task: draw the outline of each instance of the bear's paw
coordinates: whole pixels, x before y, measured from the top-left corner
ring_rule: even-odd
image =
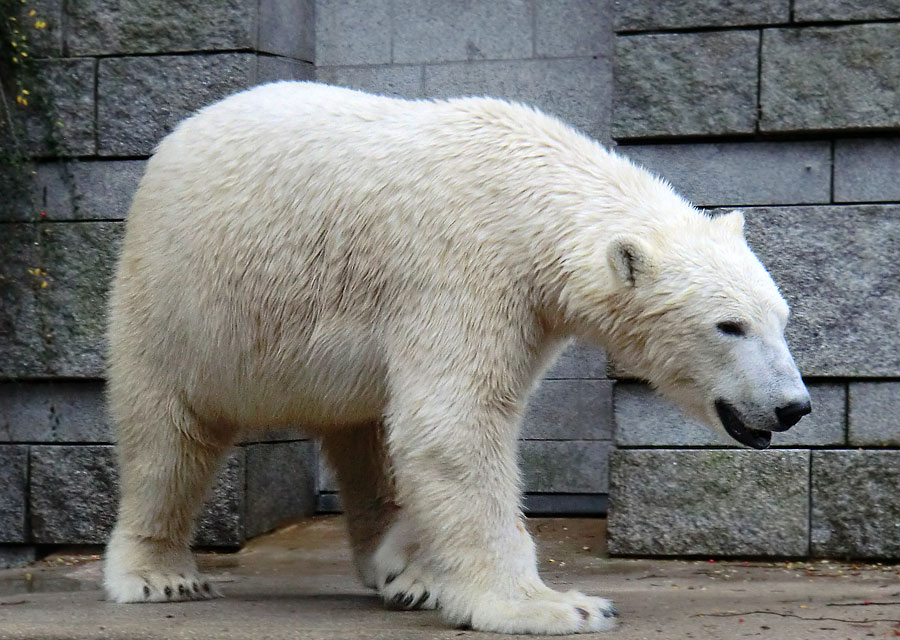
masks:
[[[472,611],[470,625],[473,630],[515,634],[560,635],[606,631],[613,629],[617,622],[618,612],[611,602],[603,598],[588,596],[576,591],[565,593],[549,591],[522,600],[512,600],[485,598],[479,600]]]
[[[107,575],[104,584],[108,599],[118,603],[165,602],[200,600],[222,597],[220,590],[204,576],[194,572],[187,572],[175,574],[142,572],[138,574]]]

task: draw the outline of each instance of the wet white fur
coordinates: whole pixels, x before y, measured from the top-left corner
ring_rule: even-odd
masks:
[[[185,121],[159,145],[134,200],[111,301],[108,399],[118,429],[122,492],[120,513],[107,556],[106,587],[112,600],[179,599],[178,586],[198,580],[188,549],[194,515],[223,454],[241,432],[300,425],[319,438],[338,475],[361,576],[390,600],[389,572],[411,571],[398,583],[418,594],[430,588],[447,621],[489,631],[562,634],[611,628],[607,600],[549,590],[537,575],[534,545],[522,526],[516,440],[522,407],[543,370],[573,335],[590,338],[685,407],[717,426],[710,404],[722,395],[747,410],[772,410],[798,379],[781,336],[788,309],[768,275],[742,240],[740,213],[714,220],[696,210],[660,180],[558,121],[524,106],[483,98],[410,102],[309,83],[277,83],[234,95]],[[718,335],[714,323],[733,317],[748,323],[754,333],[745,343]]]

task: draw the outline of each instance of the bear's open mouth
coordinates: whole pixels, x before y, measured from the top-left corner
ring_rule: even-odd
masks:
[[[771,442],[771,432],[753,429],[745,426],[735,410],[732,406],[723,400],[720,399],[715,402],[717,413],[727,433],[740,443],[753,448],[761,450],[768,448]]]

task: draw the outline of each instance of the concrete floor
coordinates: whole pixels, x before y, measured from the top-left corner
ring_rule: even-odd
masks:
[[[225,592],[226,599],[189,603],[120,605],[104,602],[99,588],[101,566],[95,556],[56,554],[29,568],[0,571],[0,639],[44,640],[53,638],[206,639],[265,639],[298,638],[422,640],[426,639],[491,638],[500,636],[447,628],[436,612],[399,612],[385,610],[372,592],[359,585],[354,575],[340,517],[320,517],[302,521],[257,539],[237,554],[202,554],[201,563]],[[614,599],[622,615],[618,630],[596,636],[619,640],[656,639],[719,639],[750,638],[835,640],[900,637],[900,566],[817,561],[809,563],[604,559],[605,521],[588,519],[534,519],[529,523],[539,542],[541,569],[548,583],[562,589],[575,588]]]

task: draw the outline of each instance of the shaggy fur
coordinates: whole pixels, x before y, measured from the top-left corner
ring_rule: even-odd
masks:
[[[768,411],[797,390],[798,376],[782,339],[787,306],[742,238],[740,213],[714,220],[699,212],[656,178],[558,121],[527,107],[486,98],[410,102],[309,83],[277,83],[252,89],[202,110],[167,136],[151,159],[131,209],[110,307],[109,402],[117,428],[122,485],[119,519],[108,548],[105,583],[110,599],[120,602],[175,600],[217,595],[198,573],[188,547],[195,515],[223,456],[239,434],[252,430],[301,425],[319,439],[338,476],[360,575],[396,607],[439,606],[448,622],[493,632],[562,634],[609,629],[616,613],[606,599],[549,590],[537,574],[534,545],[522,524],[516,445],[519,418],[531,388],[572,335],[591,339],[713,426],[721,429],[711,407],[718,396]],[[715,322],[736,317],[751,327],[756,365],[746,372],[736,341],[715,333]]]

